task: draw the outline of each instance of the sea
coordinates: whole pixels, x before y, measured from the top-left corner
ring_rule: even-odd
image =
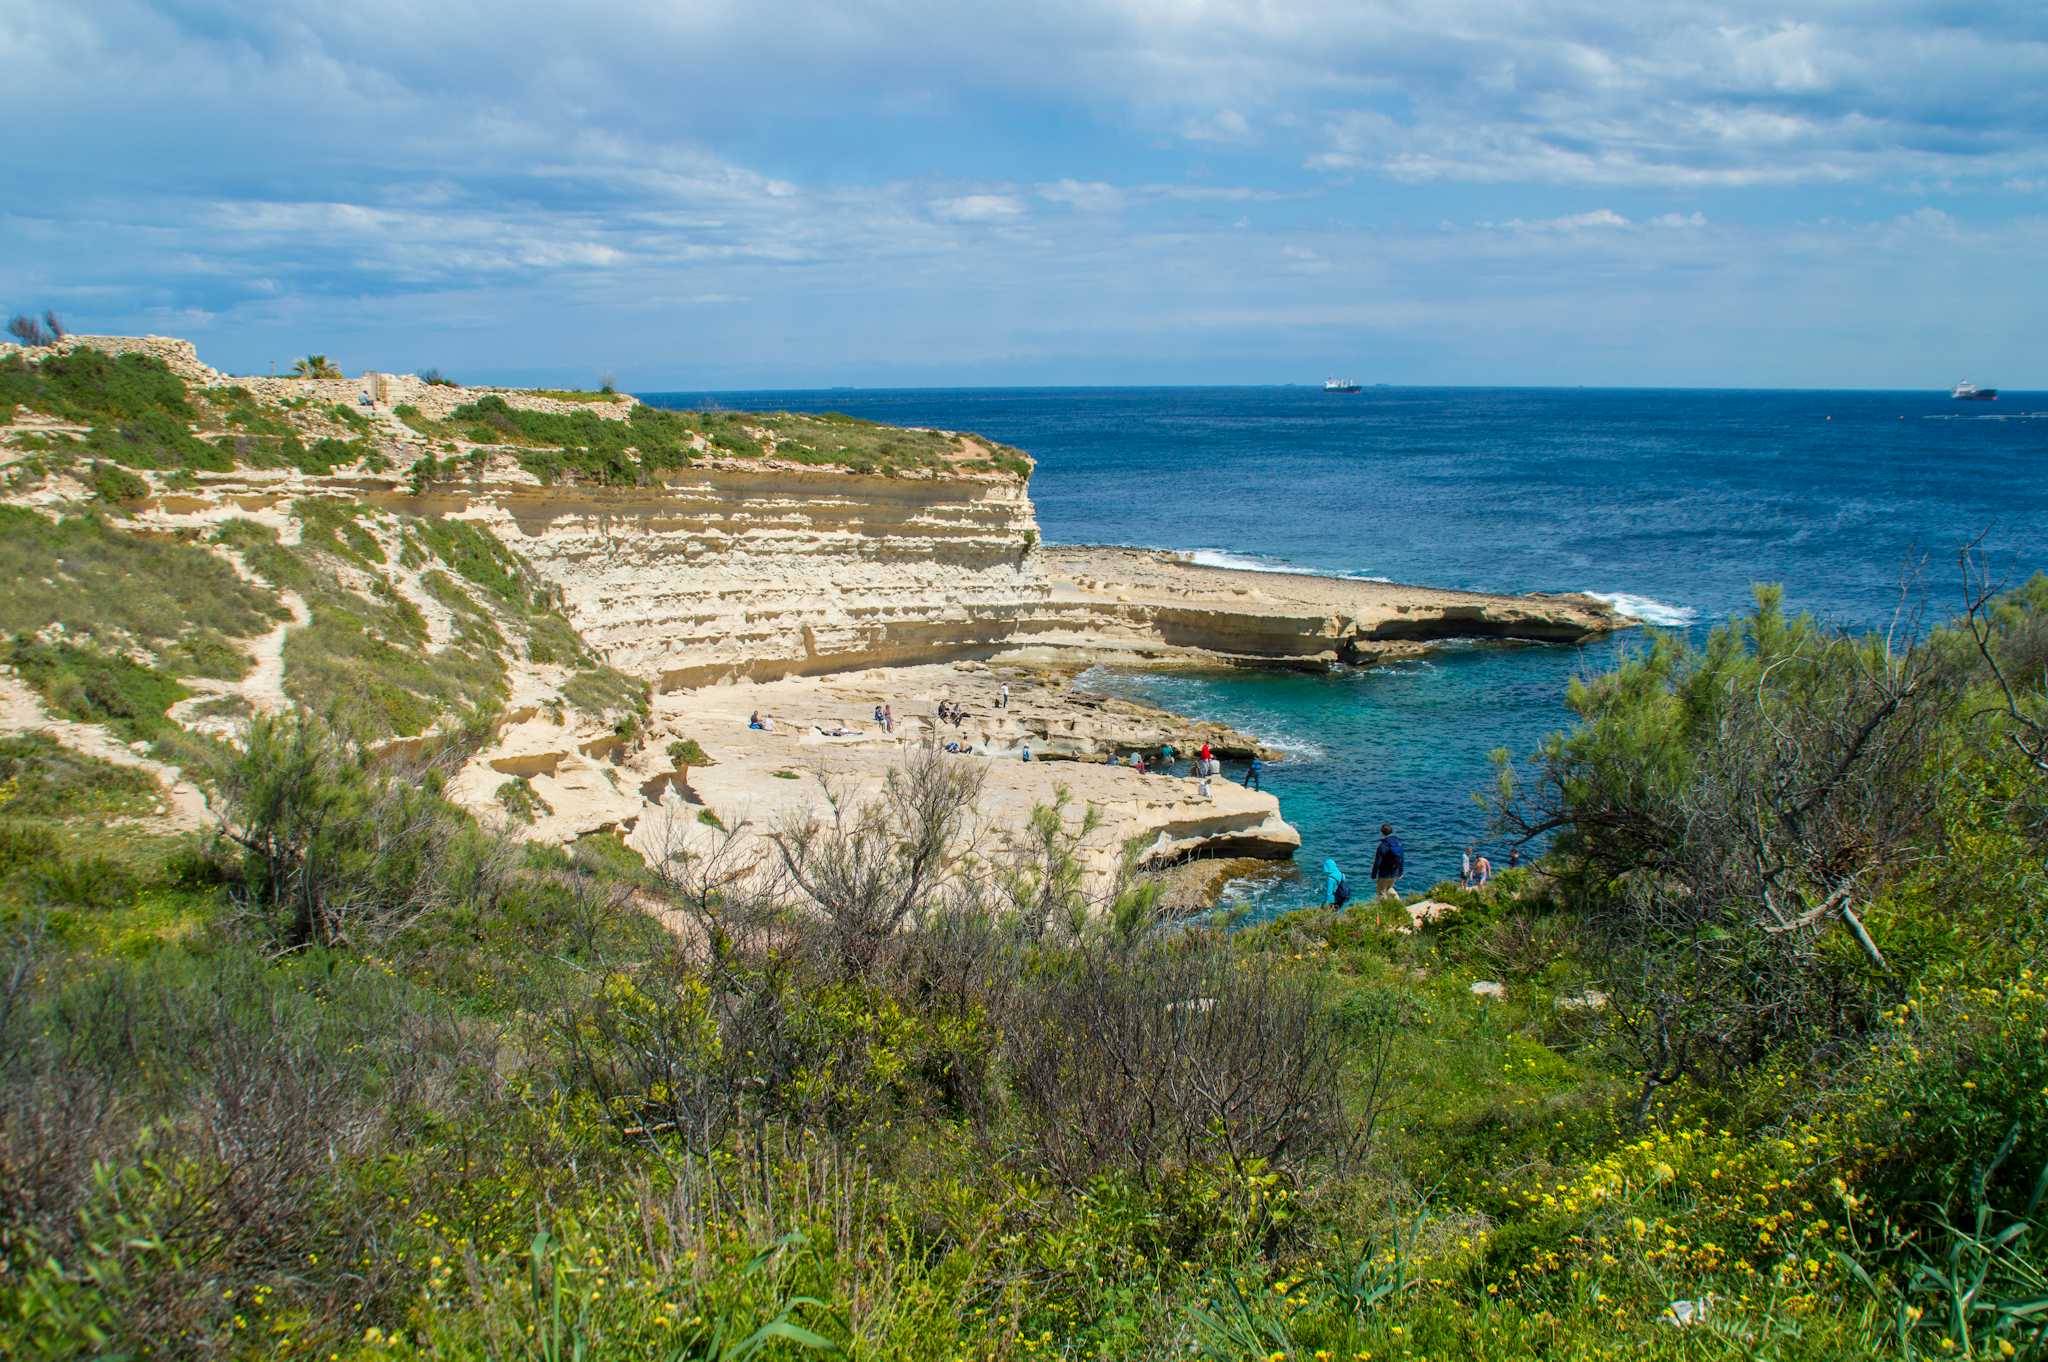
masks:
[[[1467,846],[1504,865],[1508,850],[1478,798],[1492,783],[1496,750],[1524,762],[1546,734],[1570,725],[1564,694],[1573,675],[1604,671],[1658,628],[1698,636],[1751,605],[1756,583],[1782,583],[1789,608],[1853,628],[1925,627],[1956,614],[1962,592],[1957,552],[1979,540],[1998,574],[2012,582],[2048,568],[2048,392],[2004,393],[1996,403],[1962,403],[1936,392],[1369,387],[1356,395],[1326,394],[1318,386],[758,391],[642,394],[662,407],[840,412],[888,423],[973,431],[1026,450],[1038,461],[1031,489],[1047,543],[1143,546],[1187,552],[1197,562],[1501,592],[1586,592],[1607,600],[1641,627],[1580,647],[1461,643],[1409,662],[1320,673],[1092,671],[1085,680],[1099,689],[1240,727],[1285,753],[1266,778],[1304,842],[1293,865],[1231,885],[1224,907],[1259,919],[1318,899],[1325,856],[1363,882],[1382,822],[1395,825],[1408,850],[1408,891],[1457,874]]]

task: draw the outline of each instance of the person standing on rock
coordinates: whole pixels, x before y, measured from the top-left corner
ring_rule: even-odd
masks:
[[[1244,782],[1245,788],[1253,790],[1262,790],[1263,763],[1259,755],[1255,752],[1250,758]]]
[[[1383,898],[1397,897],[1395,886],[1405,869],[1405,851],[1391,824],[1383,823],[1381,828],[1382,836],[1375,852],[1372,871],[1379,896]]]
[[[1343,872],[1333,858],[1326,858],[1323,867],[1326,882],[1324,905],[1335,908],[1341,908],[1349,901],[1350,893]]]
[[[1010,688],[1008,682],[1003,682],[1000,687],[999,708],[1007,710],[1010,698]]]
[[[1506,868],[1510,870],[1518,868],[1521,863],[1519,847],[1510,847]]]
[[[1491,879],[1492,867],[1489,859],[1482,852],[1473,863],[1472,888],[1483,888]]]

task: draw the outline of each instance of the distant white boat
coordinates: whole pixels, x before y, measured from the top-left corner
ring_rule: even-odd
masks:
[[[1362,390],[1360,385],[1347,379],[1331,378],[1326,378],[1322,390],[1327,393],[1357,393]]]
[[[1954,400],[1995,401],[1998,396],[1998,388],[1981,388],[1971,382],[1965,381],[1956,385],[1950,394]]]

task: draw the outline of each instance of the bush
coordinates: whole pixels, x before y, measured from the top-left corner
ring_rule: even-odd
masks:
[[[87,481],[97,499],[112,502],[139,500],[149,495],[151,489],[149,483],[124,469],[106,463],[94,461]]]
[[[229,836],[245,850],[246,905],[284,946],[374,946],[435,909],[488,907],[500,890],[507,870],[507,850],[442,799],[433,785],[376,771],[358,748],[310,716],[283,720],[260,716],[249,727],[245,750],[228,761],[217,777],[229,818]]]
[[[1720,628],[1698,654],[1676,639],[1659,638],[1648,654],[1570,693],[1582,723],[1571,736],[1550,739],[1540,755],[1536,783],[1525,792],[1503,775],[1503,817],[1522,838],[1556,831],[1556,862],[1614,963],[1609,987],[1643,1080],[1643,1111],[1658,1088],[1693,1074],[1725,1075],[1760,1062],[1795,1039],[1820,1058],[1863,1031],[1893,986],[1864,918],[1905,866],[1926,855],[1940,835],[1933,784],[1927,777],[1959,695],[1960,675],[1934,641],[1894,650],[1888,641],[1860,638],[1781,614],[1776,590],[1761,589],[1755,614]]]
[[[1241,960],[1223,943],[1198,938],[1128,951],[1102,943],[1048,961],[1028,981],[1006,1033],[1006,1054],[1021,1098],[1031,1112],[1037,1148],[1053,1173],[1077,1187],[1107,1172],[1128,1173],[1142,1184],[1219,1159],[1240,1173],[1271,1164],[1290,1168],[1343,1147],[1347,1128],[1340,1095],[1342,1040],[1312,975],[1289,973],[1265,959]]]

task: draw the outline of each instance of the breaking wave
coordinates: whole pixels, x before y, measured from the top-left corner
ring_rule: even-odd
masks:
[[[1277,560],[1268,560],[1224,550],[1206,548],[1180,552],[1180,556],[1193,565],[1239,571],[1315,576],[1386,583],[1392,579],[1358,572],[1322,570]]]
[[[1688,607],[1668,604],[1646,596],[1622,592],[1586,592],[1588,596],[1606,603],[1619,613],[1640,622],[1660,627],[1679,628],[1689,626],[1698,619],[1698,610]]]

